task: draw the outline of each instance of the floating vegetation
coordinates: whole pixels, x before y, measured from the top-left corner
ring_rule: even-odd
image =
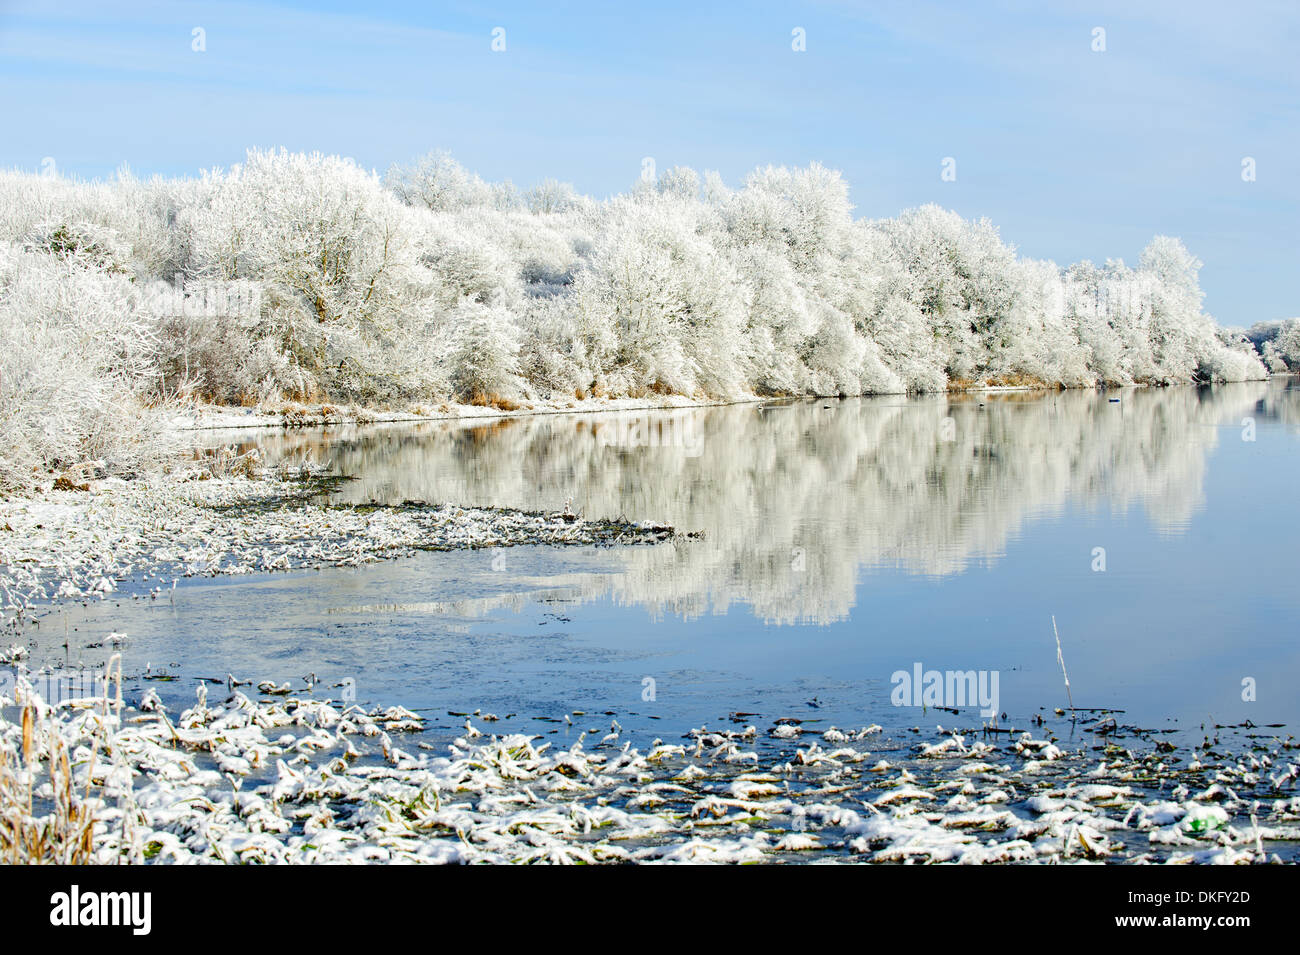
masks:
[[[120,583],[136,575],[158,579],[280,571],[358,565],[430,550],[497,548],[533,544],[605,546],[662,542],[675,536],[673,527],[655,523],[583,518],[566,511],[552,513],[410,501],[395,506],[317,503],[322,485],[270,476],[256,481],[212,478],[190,482],[129,482],[106,480],[92,492],[49,499],[16,498],[0,503],[0,588],[11,623],[30,613],[38,601],[101,598],[117,591]],[[166,591],[158,583],[147,594],[155,599]]]
[[[259,702],[237,691],[213,704],[200,683],[194,704],[173,718],[152,689],[134,709],[97,698],[46,705],[23,677],[0,705],[0,767],[19,784],[0,786],[0,812],[10,831],[71,833],[70,861],[180,863],[428,862],[433,863],[735,863],[825,861],[893,863],[1253,863],[1295,861],[1300,843],[1300,810],[1293,740],[1245,738],[1239,754],[1188,753],[1188,761],[1159,748],[1137,751],[1102,741],[1074,751],[1025,732],[1010,740],[937,728],[933,741],[902,745],[876,726],[851,731],[832,728],[788,741],[751,725],[727,731],[693,729],[679,741],[652,740],[644,751],[616,738],[589,749],[580,740],[564,748],[520,732],[485,733],[467,716],[464,729],[438,756],[420,715],[399,706],[372,709],[286,695]],[[6,849],[16,859],[40,840],[26,839]]]

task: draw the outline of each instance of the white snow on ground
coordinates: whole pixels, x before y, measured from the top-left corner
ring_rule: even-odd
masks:
[[[552,414],[639,411],[706,407],[727,404],[762,402],[756,397],[727,401],[692,398],[681,395],[656,395],[651,398],[625,398],[593,397],[578,399],[528,401],[513,409],[467,404],[452,400],[431,404],[416,404],[408,411],[339,404],[308,404],[281,402],[243,408],[199,403],[168,416],[165,426],[177,432],[250,428],[254,429],[329,426],[346,424],[407,423],[430,421],[492,419]],[[1004,391],[1010,389],[978,389],[982,391]]]

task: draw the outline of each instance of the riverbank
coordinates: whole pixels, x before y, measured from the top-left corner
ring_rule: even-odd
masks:
[[[416,405],[406,411],[331,403],[306,404],[290,402],[244,408],[199,404],[169,417],[167,427],[180,432],[253,428],[260,429],[327,427],[342,425],[385,424],[508,418],[577,413],[676,410],[761,402],[757,397],[728,400],[697,400],[682,396],[656,396],[651,399],[613,398],[591,398],[561,402],[532,401],[520,403],[508,402],[500,406],[444,402],[434,405]]]
[[[559,401],[504,402],[498,405],[443,402],[436,405],[417,405],[405,411],[334,403],[308,403],[288,402],[250,407],[198,404],[167,417],[166,427],[179,432],[247,429],[287,429],[354,425],[489,420],[547,415],[671,411],[775,402],[839,400],[839,395],[746,396],[734,399],[692,398],[682,395],[655,395],[649,398],[588,398]],[[1018,393],[1047,393],[1063,390],[1046,384],[1030,385],[994,385],[953,389],[932,394],[936,396],[987,395]]]
[[[55,833],[38,848],[43,861],[191,863],[622,863],[756,863],[760,862],[1248,864],[1295,861],[1300,837],[1294,742],[1236,727],[1191,752],[1112,725],[1077,729],[1073,744],[1061,741],[1049,727],[989,737],[941,728],[901,741],[876,727],[813,730],[787,717],[762,730],[738,716],[727,730],[696,728],[672,740],[624,741],[616,718],[604,729],[578,730],[598,719],[576,712],[577,723],[552,741],[511,731],[510,717],[464,713],[464,733],[443,746],[427,740],[422,716],[399,707],[364,709],[336,699],[314,699],[269,685],[261,700],[237,691],[215,703],[200,685],[195,704],[172,717],[152,690],[136,707],[120,706],[120,691],[50,706],[21,679],[0,702],[0,764],[8,861],[32,861],[33,832]],[[50,783],[72,784],[71,803],[59,804]],[[78,759],[61,769],[59,754],[76,751]],[[39,808],[24,813],[22,797]]]

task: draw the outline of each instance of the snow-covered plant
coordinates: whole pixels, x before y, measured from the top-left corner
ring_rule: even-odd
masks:
[[[1290,318],[1280,324],[1276,334],[1268,343],[1267,355],[1282,366],[1280,370],[1289,369],[1293,371],[1300,370],[1300,318]]]
[[[394,165],[384,178],[384,185],[406,204],[437,212],[479,207],[506,208],[517,206],[519,201],[510,183],[491,185],[467,170],[445,151],[431,152],[408,166]]]
[[[428,280],[413,243],[412,212],[383,187],[376,175],[338,157],[251,150],[244,165],[212,176],[216,188],[190,216],[192,252],[190,270],[196,276],[232,281],[246,279],[262,284],[274,309],[270,324],[291,364],[305,373],[320,392],[364,399],[374,393],[367,345],[383,339],[401,337],[402,326],[425,293]]]
[[[91,267],[81,258],[30,251],[8,244],[0,246],[0,485],[19,488],[48,479],[52,472],[69,471],[80,478],[106,470],[134,469],[148,462],[158,450],[155,420],[140,398],[149,390],[154,369],[154,345],[150,325],[137,311],[138,297],[129,280],[120,274]]]
[[[504,306],[496,303],[487,304],[467,299],[452,313],[451,379],[458,396],[467,401],[484,404],[498,403],[500,399],[512,400],[520,390],[518,375],[519,329],[513,316]]]

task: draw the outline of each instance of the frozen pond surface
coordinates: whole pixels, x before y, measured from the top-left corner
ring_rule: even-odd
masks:
[[[891,705],[891,674],[912,669],[996,672],[1003,723],[1027,729],[1034,716],[1067,704],[1050,623],[1055,614],[1077,706],[1120,708],[1119,722],[1201,739],[1201,723],[1288,724],[1265,732],[1286,739],[1300,719],[1299,589],[1295,585],[1293,544],[1300,521],[1300,391],[1289,378],[1208,389],[807,401],[606,416],[541,416],[493,423],[401,425],[257,437],[272,459],[312,457],[353,478],[336,493],[341,501],[397,503],[409,499],[554,510],[570,505],[587,516],[663,521],[703,539],[612,549],[532,547],[415,556],[358,568],[181,582],[172,597],[132,601],[127,587],[104,603],[57,609],[43,620],[33,664],[63,658],[62,629],[70,629],[67,663],[102,661],[108,631],[126,632],[125,672],[167,669],[175,681],[128,683],[189,704],[200,677],[289,680],[318,675],[318,697],[354,680],[358,702],[409,707],[428,716],[430,743],[458,735],[468,710],[515,716],[491,729],[544,734],[564,745],[582,730],[607,732],[614,713],[627,739],[674,738],[700,724],[722,727],[737,710],[764,732],[781,716],[819,721],[808,729],[881,723],[893,735],[915,726],[980,726],[976,707],[955,714]],[[1245,679],[1254,680],[1255,702],[1242,700]]]

